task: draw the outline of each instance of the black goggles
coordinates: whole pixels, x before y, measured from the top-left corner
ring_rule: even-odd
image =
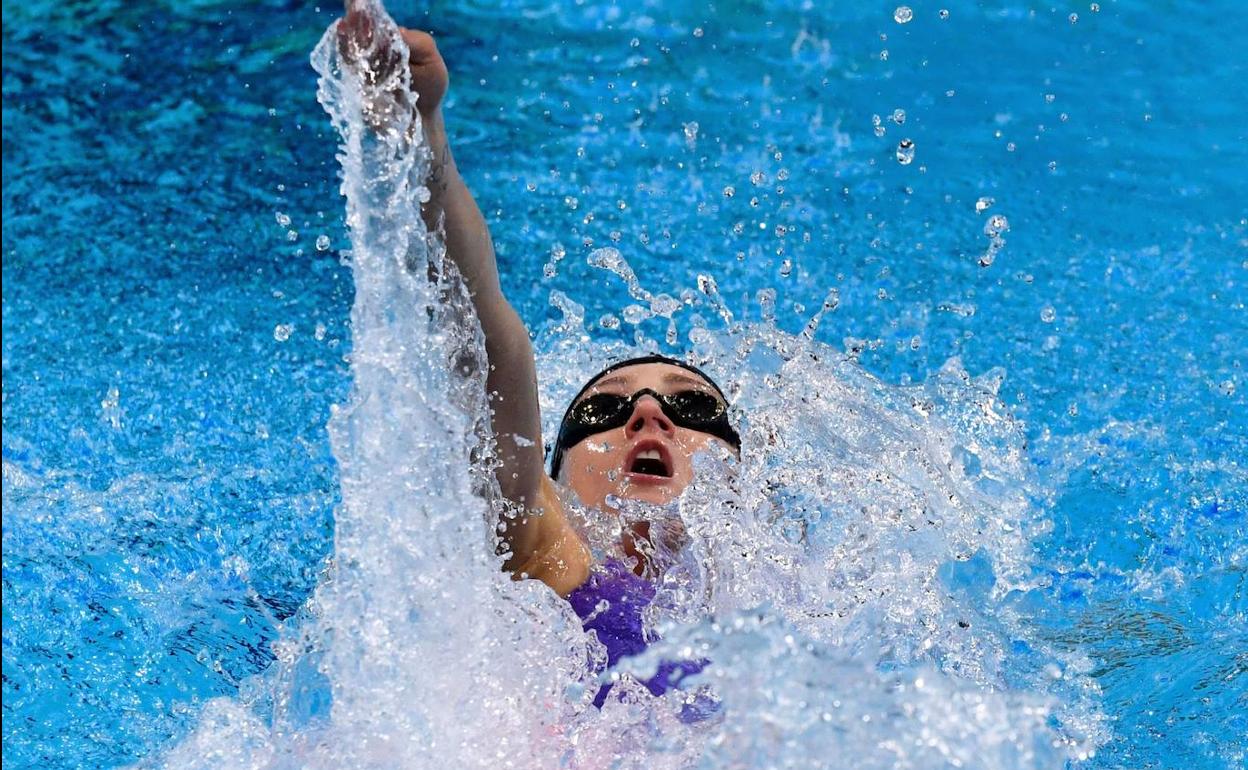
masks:
[[[626,425],[633,413],[637,402],[643,395],[650,395],[658,401],[662,411],[675,425],[717,437],[739,450],[741,442],[738,434],[729,421],[727,404],[715,395],[704,391],[690,389],[671,394],[663,394],[644,387],[629,396],[605,393],[595,394],[576,403],[564,418],[554,450],[552,475],[557,476],[563,452],[591,436]]]

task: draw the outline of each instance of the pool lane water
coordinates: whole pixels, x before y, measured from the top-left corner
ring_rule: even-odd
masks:
[[[618,246],[648,289],[676,294],[709,273],[738,315],[757,316],[756,291],[775,287],[780,325],[798,330],[834,286],[841,300],[818,334],[891,382],[920,381],[954,355],[974,374],[1002,367],[1004,399],[1025,422],[1054,532],[1038,544],[1038,561],[1052,575],[1048,603],[1032,609],[1049,637],[1090,654],[1114,734],[1089,767],[1240,767],[1248,728],[1246,559],[1248,184],[1238,11],[1229,3],[1048,6],[915,7],[912,21],[897,24],[892,3],[823,8],[785,2],[652,4],[433,4],[426,17],[395,7],[401,22],[435,28],[455,78],[447,107],[459,162],[492,224],[506,291],[535,332],[556,321],[552,289],[581,302],[600,340],[631,339],[623,283],[584,262],[592,247]],[[204,699],[230,693],[271,661],[274,630],[308,595],[330,550],[337,486],[324,423],[346,391],[351,291],[332,134],[315,97],[307,56],[333,12],[291,3],[5,3],[3,112],[4,744],[13,767],[112,767],[146,755],[189,730]],[[664,323],[648,321],[644,331],[661,340]],[[904,139],[914,160],[897,161]]]

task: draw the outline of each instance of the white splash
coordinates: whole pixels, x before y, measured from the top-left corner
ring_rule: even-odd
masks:
[[[922,387],[889,387],[808,335],[787,335],[773,323],[737,323],[707,276],[699,306],[726,321],[724,333],[694,325],[690,357],[719,378],[734,401],[745,441],[740,459],[709,453],[697,459],[698,480],[663,512],[624,504],[620,515],[670,523],[683,546],[655,554],[665,567],[646,623],[663,640],[610,675],[617,683],[602,711],[592,708],[602,650],[562,600],[536,581],[512,582],[494,555],[497,496],[490,473],[479,331],[437,234],[427,233],[419,209],[430,158],[408,90],[406,66],[391,66],[365,83],[340,60],[332,26],[313,55],[323,102],[339,132],[355,282],[351,397],[329,424],[342,485],[332,565],[306,610],[285,629],[274,669],[235,698],[210,702],[196,731],[159,761],[170,768],[822,768],[851,756],[855,768],[1059,768],[1088,754],[1103,736],[1085,661],[1050,650],[1019,619],[1010,598],[1031,590],[1030,541],[1047,526],[1034,507],[1022,430],[997,400],[998,372],[973,380],[955,361]],[[558,294],[564,317],[539,343],[546,436],[579,384],[604,364],[637,350],[589,343],[582,308]],[[638,682],[666,658],[710,661],[685,691],[652,698]],[[585,529],[600,554],[611,552],[621,520],[583,511]],[[1061,673],[1056,677],[1011,664],[1011,643],[1024,639]],[[374,0],[369,9],[391,50],[407,54],[392,22]],[[392,129],[379,133],[366,127],[363,114],[385,96]],[[625,276],[630,297],[651,296],[613,254],[600,265]],[[702,708],[700,720],[683,718],[690,704]],[[831,294],[820,314],[837,309]]]

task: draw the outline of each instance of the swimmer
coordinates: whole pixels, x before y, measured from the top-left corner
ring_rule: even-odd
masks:
[[[585,507],[608,511],[610,497],[663,505],[677,498],[693,479],[693,455],[713,445],[739,452],[740,440],[730,421],[724,392],[696,366],[655,355],[616,363],[588,381],[566,410],[553,448],[549,474],[544,465],[535,359],[527,329],[501,290],[494,248],[485,220],[456,166],[441,107],[449,83],[448,70],[431,34],[399,28],[410,53],[408,64],[425,135],[434,157],[428,185],[432,195],[422,212],[430,229],[443,222],[447,252],[463,276],[483,330],[489,365],[487,380],[499,465],[496,476],[503,495],[521,512],[503,522],[503,534],[509,554],[504,567],[518,577],[537,578],[576,606],[625,582],[625,592],[645,597],[648,587],[632,585],[635,574],[620,575],[619,565],[600,565],[594,580],[591,550],[571,524],[555,484],[568,488]],[[340,51],[349,63],[367,55],[374,68],[396,58],[374,47],[374,26],[361,1],[350,0],[337,29]],[[620,548],[636,562],[628,573],[645,574],[645,543],[650,531],[644,522],[624,532]],[[639,618],[624,621],[634,636],[640,637]]]

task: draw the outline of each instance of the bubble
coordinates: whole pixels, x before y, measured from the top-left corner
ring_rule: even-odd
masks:
[[[614,330],[620,328],[620,319],[614,315],[609,313],[603,315],[598,322],[600,327],[607,330]]]
[[[728,185],[723,188],[722,194],[726,198],[732,198],[735,194],[735,189],[732,185]]]
[[[551,246],[550,253],[551,257],[555,261],[561,260],[566,254],[566,250],[562,243],[556,242]]]
[[[790,174],[788,170],[782,167],[777,173],[776,177],[778,181],[788,181]]]
[[[319,322],[315,325],[314,332],[314,338],[318,341],[322,341],[325,339],[327,332],[327,326],[323,323]]]
[[[1008,152],[1013,152],[1016,150],[1016,146],[1014,142],[1007,142],[1006,148]]]
[[[1077,23],[1078,19],[1078,13],[1071,13],[1068,18],[1070,23],[1073,24]]]
[[[1091,3],[1089,7],[1091,12],[1095,13],[1099,12],[1100,8],[1099,3]]]
[[[1051,305],[1047,305],[1041,309],[1040,316],[1041,320],[1045,323],[1053,323],[1056,318],[1056,313],[1055,308]]]
[[[284,227],[289,227],[292,220],[288,215],[279,211],[275,213],[275,220],[278,225]]]
[[[293,229],[287,231],[286,238],[288,242],[294,242],[298,240],[299,235],[297,231]]]
[[[571,210],[576,210],[579,206],[579,200],[574,196],[569,195],[564,197],[564,201],[565,207]]]
[[[898,126],[904,124],[906,117],[906,113],[903,109],[898,108],[893,111],[891,118]]]
[[[1054,93],[1045,93],[1044,98],[1046,103],[1050,104],[1054,102],[1056,97]]]
[[[750,179],[751,183],[756,186],[760,186],[766,182],[766,174],[760,170],[756,170],[751,174]]]
[[[1055,172],[1057,168],[1057,161],[1051,161],[1048,163],[1048,167],[1051,172]]]
[[[882,122],[881,117],[877,114],[872,114],[872,123],[874,127],[874,132],[877,137],[881,137],[885,135],[886,129]]]
[[[908,165],[913,162],[915,153],[915,146],[912,140],[906,138],[901,140],[898,144],[896,152],[896,158],[900,165]]]
[[[888,61],[889,53],[887,49],[882,49],[879,54],[880,61]]]
[[[950,13],[947,9],[941,9],[938,14],[939,18],[942,20],[948,20]]]
[[[691,121],[683,125],[683,131],[687,141],[692,142],[696,141],[699,129],[699,124],[695,121]]]
[[[1233,380],[1227,379],[1220,384],[1219,388],[1223,395],[1229,396],[1233,396],[1237,390]]]
[[[895,9],[893,18],[897,24],[905,24],[911,21],[913,17],[913,12],[911,8],[907,6],[900,6]]]
[[[701,38],[704,34],[704,30],[700,27],[696,27],[693,31],[694,37]]]
[[[319,251],[323,252],[329,250],[331,245],[331,241],[328,235],[321,234],[317,237],[315,243],[315,248]]]
[[[793,266],[791,259],[784,259],[781,264],[779,271],[780,277],[787,277],[791,275]]]
[[[991,207],[995,202],[994,198],[985,196],[978,199],[975,204],[975,209],[977,213],[981,213]]]
[[[288,340],[293,332],[293,324],[277,324],[274,328],[273,335],[274,339],[279,342],[284,342]]]

